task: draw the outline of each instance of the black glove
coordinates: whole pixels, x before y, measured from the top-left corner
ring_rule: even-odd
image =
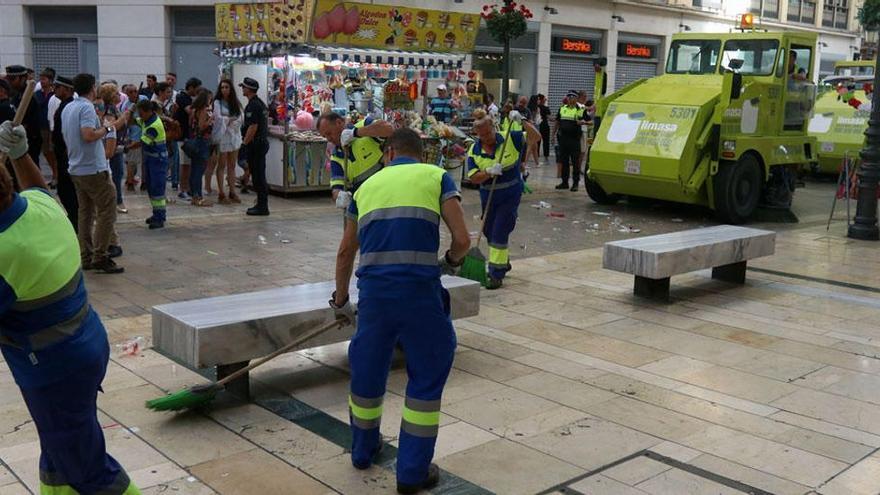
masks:
[[[447,250],[443,257],[438,261],[438,263],[441,269],[441,273],[444,275],[457,275],[460,270],[463,260],[459,260],[455,262],[451,259],[449,251]]]

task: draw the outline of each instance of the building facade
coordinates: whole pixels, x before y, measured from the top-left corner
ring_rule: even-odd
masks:
[[[567,90],[584,89],[593,92],[593,61],[603,56],[608,59],[609,91],[631,81],[661,73],[665,62],[665,51],[674,32],[726,32],[734,28],[737,15],[751,11],[762,28],[812,31],[819,33],[817,73],[830,73],[835,61],[850,58],[859,51],[860,39],[856,18],[857,0],[559,0],[527,3],[535,13],[526,35],[514,41],[511,53],[512,91],[518,94],[547,93],[554,108]],[[215,83],[219,60],[215,52],[213,2],[200,0],[121,0],[111,6],[95,0],[3,0],[0,10],[0,66],[19,63],[34,67],[53,66],[63,74],[87,71],[99,74],[99,78],[128,82],[142,82],[146,73],[176,72],[181,80],[196,75],[209,86]],[[467,58],[466,66],[481,70],[487,80],[501,78],[501,46],[483,30],[478,36],[475,52]],[[386,4],[466,12],[480,12],[485,0],[380,0]]]

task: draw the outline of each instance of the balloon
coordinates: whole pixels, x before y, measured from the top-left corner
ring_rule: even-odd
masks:
[[[314,125],[314,118],[311,113],[302,110],[297,113],[295,120],[295,124],[298,129],[303,130],[313,129]]]
[[[359,25],[359,12],[357,7],[352,7],[345,16],[344,24],[342,32],[347,35],[352,35],[357,32]]]
[[[328,37],[331,33],[330,27],[327,18],[327,13],[318,18],[315,22],[313,30],[314,35],[318,39],[323,39]]]
[[[335,34],[342,32],[345,24],[346,12],[345,8],[343,4],[338,4],[334,9],[329,12],[328,17],[328,21],[331,33]]]

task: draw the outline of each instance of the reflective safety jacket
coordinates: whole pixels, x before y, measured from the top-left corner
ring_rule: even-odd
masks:
[[[501,134],[496,134],[496,141],[495,148],[491,153],[484,151],[481,140],[477,140],[471,147],[468,153],[468,178],[480,171],[483,171],[491,167],[496,163],[501,163],[503,172],[497,179],[494,186],[494,190],[505,189],[518,185],[521,189],[522,182],[520,168],[520,157],[525,144],[523,132],[513,131],[509,134],[511,142],[505,147],[504,138]],[[481,184],[481,189],[493,189],[492,180],[487,180]],[[500,156],[502,148],[504,148],[504,155]]]
[[[81,269],[78,239],[64,211],[50,194],[40,189],[31,189],[15,195],[10,207],[0,213],[0,347],[18,385],[23,388],[44,386],[63,379],[76,371],[83,360],[92,359],[96,352],[107,352],[106,334],[98,318],[89,305]]]
[[[399,158],[368,179],[355,193],[345,216],[357,222],[360,245],[360,262],[357,272],[360,291],[394,291],[405,294],[407,290],[439,284],[440,270],[438,265],[439,231],[442,202],[461,196],[451,177],[443,169],[431,164],[419,163],[413,159]]]
[[[382,162],[383,152],[379,141],[371,137],[359,137],[354,140],[350,146],[346,164],[346,154],[341,146],[336,148],[331,158],[331,189],[347,189],[352,192],[356,191],[361,184],[382,168]],[[359,129],[372,124],[373,118],[366,118],[355,124],[354,128]]]
[[[140,139],[143,146],[143,151],[146,156],[151,156],[155,157],[167,152],[166,143],[166,135],[164,125],[158,115],[155,115],[145,122],[138,118],[137,121],[141,128],[141,134]]]

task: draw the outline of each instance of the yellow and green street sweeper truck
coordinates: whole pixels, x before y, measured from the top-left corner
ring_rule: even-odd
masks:
[[[665,74],[633,83],[602,99],[598,110],[602,120],[591,148],[587,186],[588,195],[599,204],[613,203],[622,195],[653,198],[712,207],[722,221],[733,223],[745,222],[760,204],[780,208],[790,207],[798,169],[816,160],[816,141],[806,133],[815,100],[816,86],[811,82],[817,38],[814,33],[750,32],[716,34],[683,33],[672,36]]]
[[[835,64],[834,74],[827,77],[820,83],[813,116],[809,125],[809,134],[817,139],[818,145],[817,153],[818,159],[813,171],[822,174],[837,174],[846,158],[855,163],[864,142],[864,133],[867,128],[873,85],[874,60],[860,60],[858,61],[840,61]]]

